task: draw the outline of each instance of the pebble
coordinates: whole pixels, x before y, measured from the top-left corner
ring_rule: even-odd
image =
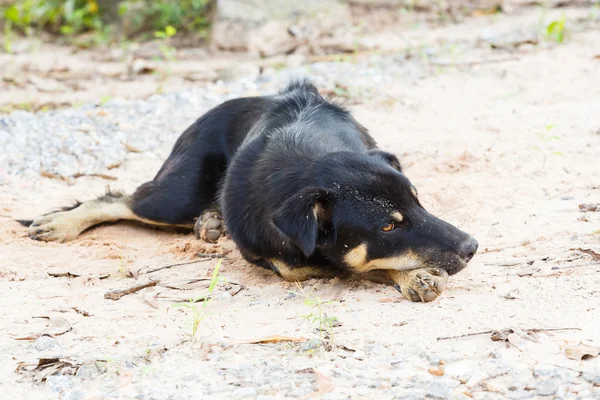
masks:
[[[88,379],[96,377],[96,376],[100,375],[101,371],[99,370],[95,364],[84,364],[80,366],[75,375],[79,378]]]
[[[437,381],[433,381],[427,385],[426,390],[426,398],[433,399],[437,399],[441,400],[450,398],[451,392],[450,388],[441,383]]]
[[[481,371],[475,371],[471,376],[469,380],[465,383],[468,388],[472,388],[480,384],[483,379],[489,378],[487,374]]]
[[[81,390],[75,389],[73,389],[66,392],[65,393],[63,397],[63,400],[81,400],[85,398],[85,394]]]
[[[600,386],[600,365],[595,365],[594,367],[586,368],[582,374],[582,378],[596,386]]]
[[[232,397],[237,399],[238,398],[244,398],[253,397],[253,398],[257,396],[257,391],[255,388],[249,387],[245,387],[247,388],[239,388],[235,390],[232,394]]]
[[[458,380],[462,383],[466,383],[470,379],[473,374],[473,370],[468,361],[460,361],[447,365],[444,369],[444,375],[451,378]]]
[[[60,347],[60,343],[56,339],[49,336],[42,335],[44,336],[40,336],[33,344],[33,348],[37,351],[40,352],[44,352],[50,350]]]
[[[541,396],[551,396],[555,394],[557,390],[557,387],[556,382],[550,379],[546,379],[538,382],[535,387],[536,394],[540,395]]]
[[[304,352],[309,351],[316,349],[320,347],[321,343],[320,339],[316,338],[308,340],[300,345],[300,350]]]
[[[74,382],[72,377],[58,374],[47,377],[46,382],[47,385],[52,391],[57,392],[63,391],[72,387]]]

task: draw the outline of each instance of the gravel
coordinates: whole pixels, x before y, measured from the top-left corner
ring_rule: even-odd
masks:
[[[206,111],[228,99],[250,95],[274,93],[293,77],[309,76],[321,89],[332,90],[339,84],[352,94],[368,91],[382,83],[391,81],[403,73],[406,79],[406,71],[402,68],[403,60],[374,58],[358,64],[342,63],[316,63],[309,67],[299,67],[278,72],[268,68],[259,75],[254,74],[232,82],[218,81],[205,87],[177,93],[154,95],[146,100],[131,101],[115,99],[101,104],[86,104],[76,108],[34,113],[19,111],[0,117],[0,146],[3,150],[0,154],[0,185],[7,184],[13,176],[71,178],[87,174],[109,174],[110,170],[121,165],[129,158],[139,156],[164,159],[168,155],[175,140],[189,125]]]
[[[205,357],[203,371],[183,368],[193,356],[188,348],[170,350],[152,364],[149,370],[142,362],[118,363],[103,369],[93,365],[83,365],[74,376],[53,375],[43,384],[49,392],[62,394],[62,398],[73,400],[92,397],[101,392],[100,398],[174,399],[213,398],[294,398],[308,396],[318,387],[327,387],[330,392],[322,395],[323,399],[343,399],[356,397],[394,399],[494,399],[499,398],[526,399],[538,396],[551,397],[565,392],[573,377],[569,370],[554,365],[532,364],[530,360],[508,357],[501,343],[489,344],[499,351],[494,353],[468,354],[454,349],[451,341],[444,343],[444,357],[441,351],[403,350],[397,354],[379,345],[362,348],[350,353],[338,349],[321,357],[312,358],[306,353],[319,352],[321,341],[312,339],[293,349],[256,346],[247,354],[239,354],[230,349],[216,350]],[[131,158],[145,157],[162,159],[167,156],[174,141],[187,126],[210,108],[228,99],[260,93],[274,93],[292,76],[309,75],[320,88],[333,90],[336,84],[353,93],[366,92],[402,75],[405,80],[418,75],[412,65],[393,57],[374,57],[361,63],[318,63],[306,68],[287,69],[280,73],[267,69],[262,74],[226,83],[221,81],[203,88],[152,97],[142,101],[111,100],[103,104],[87,104],[77,108],[35,114],[19,111],[0,118],[0,185],[7,184],[16,176],[39,178],[44,175],[72,178],[80,174],[106,174]],[[599,397],[600,369],[597,364],[585,369],[576,387],[579,398]],[[41,352],[60,348],[59,341],[49,337],[40,337],[33,345],[34,350]],[[177,371],[177,381],[160,379],[160,387],[151,387],[163,372]],[[320,368],[333,384],[321,383],[315,371]],[[444,372],[441,377],[428,371],[433,367]],[[127,377],[129,384],[125,388],[118,377]],[[265,349],[269,349],[268,357],[279,362],[266,362]],[[298,357],[289,357],[293,350]],[[310,367],[303,361],[311,359]],[[564,398],[574,398],[573,392]]]

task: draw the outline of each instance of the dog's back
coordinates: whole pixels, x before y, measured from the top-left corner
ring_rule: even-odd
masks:
[[[255,124],[233,158],[224,181],[221,198],[221,208],[230,234],[246,257],[255,262],[259,254],[265,258],[283,253],[292,258],[302,258],[302,252],[276,230],[272,223],[273,211],[300,190],[315,184],[321,174],[326,174],[322,163],[317,167],[317,160],[321,160],[328,154],[339,154],[343,152],[364,153],[375,146],[375,142],[364,128],[354,120],[349,112],[340,106],[323,98],[310,82],[300,81],[291,84],[277,95],[269,98],[269,106]]]

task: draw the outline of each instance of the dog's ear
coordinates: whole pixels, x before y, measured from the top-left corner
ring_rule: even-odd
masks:
[[[301,190],[284,201],[277,211],[273,215],[272,221],[275,226],[297,246],[301,249],[304,255],[308,257],[313,253],[317,246],[319,238],[319,227],[328,222],[323,220],[331,218],[331,209],[334,199],[334,193],[325,189],[314,187],[308,187]]]
[[[402,172],[402,168],[400,163],[397,157],[394,155],[388,152],[378,149],[372,149],[367,151],[367,154],[370,156],[378,157],[382,159],[386,162],[391,166],[400,172]]]

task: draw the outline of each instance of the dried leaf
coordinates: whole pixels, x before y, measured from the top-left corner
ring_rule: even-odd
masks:
[[[70,331],[72,327],[69,321],[64,318],[60,317],[52,317],[42,316],[33,318],[37,318],[45,319],[49,320],[48,326],[43,330],[41,332],[32,334],[25,337],[20,337],[14,339],[16,340],[35,340],[44,335],[54,336],[58,336]]]
[[[26,362],[19,362],[16,369],[16,373],[28,373],[32,374],[34,383],[40,383],[46,380],[50,376],[59,373],[66,375],[74,375],[81,364],[76,362],[57,358],[42,358],[38,360],[37,364],[29,364]]]
[[[444,367],[442,366],[437,366],[433,367],[429,367],[428,371],[431,375],[438,376],[443,376],[444,374]]]
[[[523,345],[524,339],[519,335],[515,333],[509,333],[506,340],[511,344],[516,347],[519,348]]]
[[[540,268],[538,267],[528,267],[530,268],[526,268],[518,272],[517,275],[520,277],[530,276],[540,271]]]
[[[234,344],[260,344],[269,343],[290,342],[294,342],[296,343],[301,342],[305,342],[309,339],[301,337],[292,337],[276,335],[266,337],[254,340],[250,340],[238,341],[231,343]]]
[[[578,251],[589,255],[592,257],[593,261],[600,261],[600,253],[590,249],[576,248],[572,248],[569,250],[574,251]]]
[[[588,345],[583,343],[579,343],[578,345],[574,346],[567,347],[565,350],[566,356],[570,359],[579,361],[584,359],[598,356],[600,353],[600,348]]]
[[[578,205],[580,211],[583,212],[591,212],[600,211],[600,204],[596,203],[583,203]]]
[[[144,299],[148,304],[154,308],[159,309],[160,309],[160,306],[157,300],[157,297],[158,293],[153,295],[152,294],[144,295]]]
[[[337,345],[337,347],[345,351],[352,352],[356,352],[356,350],[354,349],[348,348],[347,346],[343,345]]]

